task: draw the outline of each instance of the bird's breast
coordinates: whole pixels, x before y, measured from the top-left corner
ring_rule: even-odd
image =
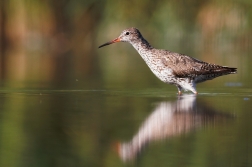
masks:
[[[154,75],[162,81],[166,83],[173,83],[172,78],[174,78],[174,75],[172,69],[168,68],[168,66],[165,66],[162,61],[161,57],[158,56],[154,54],[150,54],[147,52],[139,52],[139,53],[152,72],[154,73]]]
[[[150,67],[149,65],[149,67],[154,74],[155,75],[162,81],[165,82],[170,82],[170,78],[173,78],[174,76],[172,70],[168,68],[164,68],[163,66],[155,65],[157,66],[152,66]]]

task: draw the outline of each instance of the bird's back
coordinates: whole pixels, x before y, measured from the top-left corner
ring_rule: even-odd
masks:
[[[157,50],[155,51],[161,60],[162,64],[165,68],[171,69],[173,76],[179,78],[189,78],[193,80],[197,83],[201,82],[215,78],[219,76],[225,75],[233,73],[236,73],[236,68],[232,68],[204,62],[186,55],[181,54],[172,52],[165,50]]]

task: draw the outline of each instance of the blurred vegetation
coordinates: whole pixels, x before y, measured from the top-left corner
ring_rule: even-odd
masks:
[[[138,55],[132,48],[128,50],[116,46],[98,50],[97,46],[118,36],[123,29],[133,26],[139,28],[148,41],[155,47],[163,48],[182,53],[214,63],[238,67],[240,72],[247,76],[246,71],[248,71],[251,50],[252,4],[249,0],[232,1],[228,0],[217,1],[217,0],[164,1],[138,0],[121,1],[111,0],[104,1],[90,0],[64,0],[60,1],[52,0],[1,0],[0,5],[0,70],[1,86],[6,87],[34,87],[38,88],[49,87],[62,87],[67,88],[100,87],[118,82],[125,86],[135,84],[145,85],[150,80],[149,84],[159,84],[160,82],[154,78],[141,59],[131,55]],[[139,76],[143,82],[136,83]],[[131,76],[132,72],[136,72],[135,76]]]

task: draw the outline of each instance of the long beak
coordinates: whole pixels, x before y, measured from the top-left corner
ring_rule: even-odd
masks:
[[[112,44],[118,42],[120,42],[120,39],[118,38],[115,39],[102,45],[97,48],[100,48],[104,46]]]

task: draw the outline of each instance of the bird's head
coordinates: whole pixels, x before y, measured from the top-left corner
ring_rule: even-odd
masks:
[[[114,40],[108,42],[98,47],[100,48],[104,46],[112,44],[118,42],[128,42],[130,43],[136,40],[137,40],[142,37],[142,36],[139,30],[138,29],[131,27],[133,28],[130,28],[123,30],[119,37],[114,39]]]

